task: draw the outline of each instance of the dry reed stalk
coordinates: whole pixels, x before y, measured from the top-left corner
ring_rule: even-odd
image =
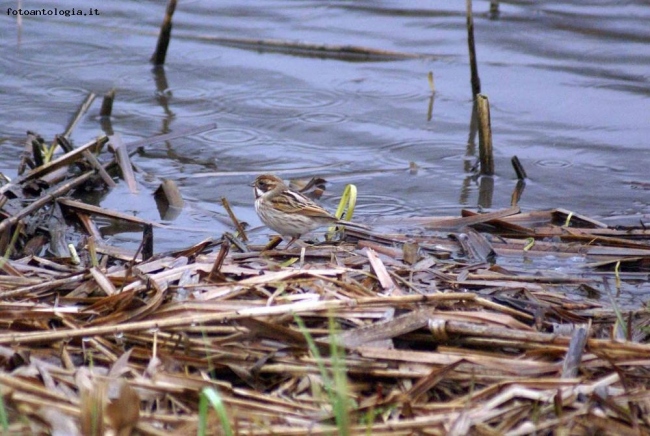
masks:
[[[102,103],[100,111],[100,117],[111,117],[112,113],[113,104],[116,92],[114,88],[105,94]]]
[[[171,37],[172,23],[172,18],[177,4],[177,0],[169,0],[166,9],[165,15],[162,23],[156,48],[150,62],[157,66],[164,64]]]
[[[221,201],[224,208],[227,212],[236,229],[238,234],[241,238],[244,243],[248,241],[245,230],[243,226],[236,216],[232,210],[228,201],[225,197],[221,197]]]
[[[371,48],[359,46],[309,43],[301,41],[291,41],[272,39],[238,38],[226,37],[219,37],[211,35],[180,35],[179,33],[178,38],[184,38],[215,42],[215,43],[230,46],[241,47],[256,50],[275,51],[286,52],[301,55],[301,54],[329,58],[383,60],[421,59],[434,58],[437,56],[427,54],[419,54]]]
[[[479,149],[480,171],[481,175],[491,176],[494,175],[494,162],[492,140],[492,136],[490,112],[488,97],[482,94],[476,94],[476,104],[478,119],[479,145]]]
[[[122,176],[126,183],[131,193],[137,193],[137,184],[133,169],[126,146],[118,133],[114,135],[109,137],[109,144],[115,155],[115,159],[120,169]]]
[[[472,0],[466,0],[466,24],[468,36],[467,42],[468,40],[469,59],[471,76],[472,96],[475,97],[481,93],[481,86],[478,71],[476,53],[474,33],[474,25],[472,9]]]

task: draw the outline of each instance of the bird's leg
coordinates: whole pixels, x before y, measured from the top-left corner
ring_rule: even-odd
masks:
[[[297,235],[297,236],[292,237],[290,241],[287,244],[284,249],[287,250],[293,243],[299,239],[301,235]]]

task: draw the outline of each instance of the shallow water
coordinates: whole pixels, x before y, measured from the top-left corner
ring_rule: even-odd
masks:
[[[470,170],[476,159],[474,146],[468,143],[471,108],[464,2],[324,2],[320,1],[180,2],[174,17],[174,32],[164,71],[154,71],[149,62],[165,7],[160,1],[56,2],[58,9],[96,7],[101,15],[74,17],[55,16],[15,18],[0,10],[0,157],[0,173],[14,177],[26,130],[36,131],[48,140],[62,132],[86,94],[117,90],[111,126],[126,142],[216,121],[218,129],[149,146],[133,160],[145,172],[138,175],[139,192],[131,195],[123,185],[97,199],[103,206],[159,221],[152,194],[162,177],[176,180],[188,204],[173,225],[195,231],[158,231],[155,250],[171,249],[229,229],[214,218],[225,215],[219,199],[227,197],[240,219],[259,226],[248,185],[257,173],[282,171],[284,178],[320,176],[331,181],[322,203],[333,210],[346,183],[356,183],[360,193],[357,215],[360,220],[386,215],[458,215],[460,208],[507,208],[517,180],[509,160],[517,154],[530,177],[519,205],[525,210],[562,207],[598,218],[649,213],[648,170],[650,127],[650,5],[641,0],[625,2],[502,2],[498,16],[489,14],[489,2],[474,3],[476,40],[483,93],[490,97],[496,169],[492,197],[479,203],[478,183]],[[224,46],[207,40],[203,36],[274,39],[345,45],[431,55],[427,58],[379,61],[343,60]],[[101,134],[98,99],[71,136],[77,146]],[[125,233],[110,237],[115,244],[137,243],[141,235]],[[426,119],[432,93],[426,80],[429,70],[436,76],[432,118]],[[416,173],[408,171],[411,161],[420,167]]]

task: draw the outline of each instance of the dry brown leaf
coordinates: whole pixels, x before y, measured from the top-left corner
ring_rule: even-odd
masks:
[[[110,397],[106,408],[106,416],[110,426],[115,432],[116,436],[129,436],[133,431],[139,420],[140,408],[140,399],[136,391],[130,387],[127,381],[123,380],[117,382],[119,391],[116,398]]]

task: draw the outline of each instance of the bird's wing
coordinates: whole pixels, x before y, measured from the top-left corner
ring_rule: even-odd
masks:
[[[278,209],[286,213],[298,213],[305,216],[336,219],[330,213],[306,197],[290,190],[284,190],[281,195],[277,195],[271,198],[273,205]]]

